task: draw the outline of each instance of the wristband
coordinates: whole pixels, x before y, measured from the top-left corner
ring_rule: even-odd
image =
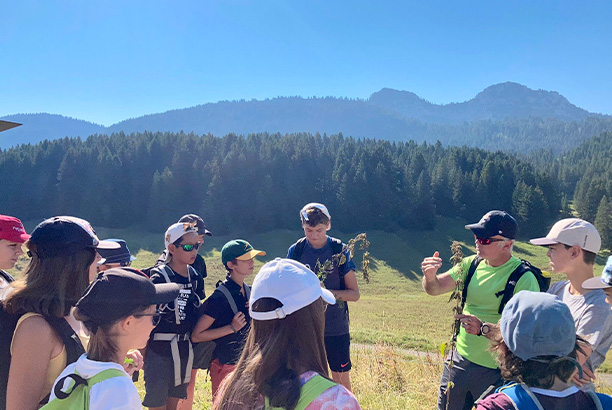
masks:
[[[237,331],[234,327],[232,323],[229,324],[229,325],[231,329],[233,332],[233,333],[237,333]]]

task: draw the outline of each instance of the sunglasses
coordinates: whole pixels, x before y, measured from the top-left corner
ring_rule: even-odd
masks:
[[[177,247],[184,249],[183,250],[183,251],[188,252],[190,252],[194,250],[198,250],[201,244],[202,243],[198,242],[195,244],[182,244]]]
[[[477,242],[481,245],[488,245],[494,242],[502,242],[508,240],[506,239],[487,238],[476,238],[476,242]]]
[[[161,317],[160,311],[155,313],[149,314],[143,314],[133,315],[136,317],[142,317],[149,316],[152,318],[152,322],[153,326],[157,326],[160,323]]]

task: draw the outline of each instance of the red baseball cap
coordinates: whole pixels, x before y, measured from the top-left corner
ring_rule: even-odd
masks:
[[[21,221],[17,218],[5,215],[0,215],[0,238],[12,242],[23,243],[29,239],[30,235],[27,234],[23,225]]]

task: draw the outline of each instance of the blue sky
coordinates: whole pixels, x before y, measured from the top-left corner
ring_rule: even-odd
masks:
[[[469,100],[489,85],[512,80],[532,88],[558,91],[571,102],[590,111],[612,114],[612,2],[606,1],[411,1],[256,0],[114,1],[21,1],[4,2],[0,32],[0,117],[17,113],[49,112],[109,125],[128,118],[222,100],[273,98],[279,96],[331,96],[365,98],[384,87],[411,91],[431,102],[442,104]]]

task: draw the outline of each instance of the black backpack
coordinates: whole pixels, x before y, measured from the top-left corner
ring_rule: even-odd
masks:
[[[306,242],[306,238],[304,237],[297,241],[294,248],[293,254],[291,259],[301,262],[300,260],[304,250]],[[332,254],[335,255],[342,253],[344,249],[344,247],[341,240],[335,238],[331,238]],[[345,289],[344,276],[340,274],[341,289]],[[346,262],[344,262],[338,266],[339,270]],[[312,266],[311,270],[315,269]]]
[[[0,302],[0,410],[6,410],[6,396],[11,359],[10,348],[14,332],[18,321],[21,316],[20,314],[12,314],[6,311],[3,303]],[[63,318],[43,316],[60,337],[65,347],[67,355],[67,365],[76,362],[79,357],[85,352],[80,340],[68,322]],[[41,403],[46,403],[49,397],[48,395]]]
[[[496,297],[502,297],[498,311],[499,314],[501,314],[506,304],[513,296],[516,285],[525,272],[531,272],[535,277],[538,283],[541,292],[545,292],[550,288],[551,279],[549,275],[545,275],[542,271],[525,260],[521,259],[521,263],[519,265],[510,275],[505,287],[502,291],[495,293]],[[468,286],[479,264],[483,259],[477,256],[473,259],[465,279],[462,292],[462,309],[466,302]]]

